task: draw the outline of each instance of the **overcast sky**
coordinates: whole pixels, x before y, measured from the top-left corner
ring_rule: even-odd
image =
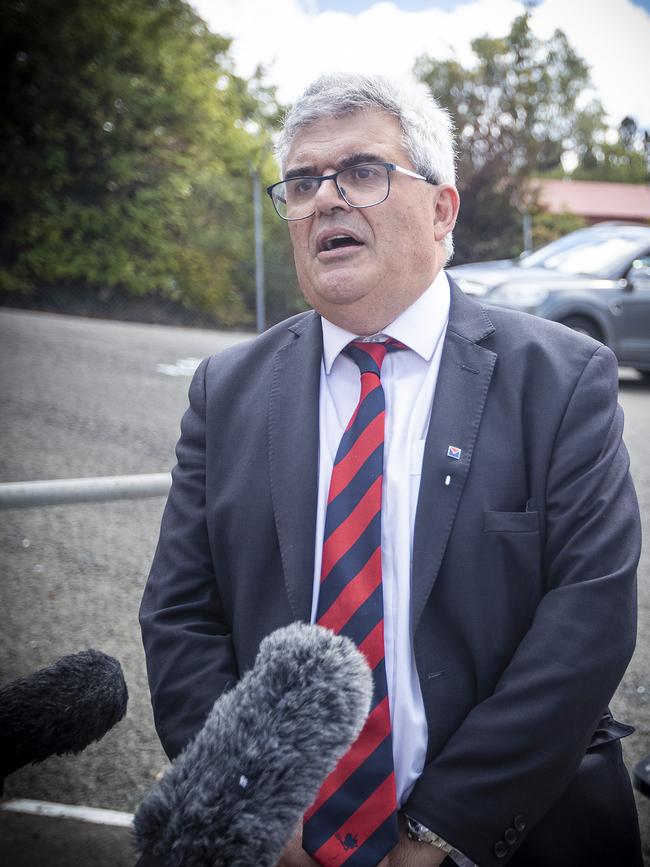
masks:
[[[191,0],[195,8],[215,32],[233,37],[232,52],[238,73],[248,78],[260,62],[268,68],[268,80],[277,85],[280,100],[291,103],[312,79],[327,70],[379,72],[398,77],[409,77],[416,56],[427,53],[441,59],[454,56],[466,66],[471,60],[470,40],[480,35],[503,36],[524,6],[516,0],[398,0],[389,3],[370,0]],[[542,0],[532,14],[532,29],[538,36],[546,38],[558,27],[565,32],[573,48],[590,64],[593,83],[614,127],[626,115],[632,115],[640,126],[650,129],[650,0]]]

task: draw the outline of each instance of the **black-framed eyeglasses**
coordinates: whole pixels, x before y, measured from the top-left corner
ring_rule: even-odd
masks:
[[[390,176],[392,172],[398,172],[433,185],[437,182],[390,162],[372,162],[354,165],[329,175],[317,176],[293,177],[274,184],[266,188],[277,213],[283,220],[292,221],[305,219],[316,213],[315,197],[322,183],[329,180],[334,181],[339,194],[348,205],[355,208],[367,208],[381,203],[387,199],[390,191]]]

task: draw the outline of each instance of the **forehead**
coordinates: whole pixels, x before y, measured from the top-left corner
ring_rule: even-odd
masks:
[[[322,171],[329,167],[336,167],[337,162],[356,154],[371,154],[380,160],[398,162],[410,167],[410,160],[404,147],[402,130],[396,117],[378,109],[368,109],[337,117],[325,117],[314,122],[299,131],[292,142],[284,169],[286,173],[301,167]]]

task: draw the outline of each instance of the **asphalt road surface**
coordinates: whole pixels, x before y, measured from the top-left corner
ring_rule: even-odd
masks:
[[[0,684],[54,662],[62,655],[93,647],[117,657],[123,665],[130,693],[128,716],[110,734],[76,758],[55,758],[13,774],[5,784],[4,798],[24,798],[132,812],[166,762],[153,728],[136,612],[156,541],[164,500],[154,498],[101,504],[8,510],[2,514],[0,593]],[[160,472],[170,469],[191,373],[199,359],[251,335],[104,321],[4,310],[0,312],[0,391],[2,403],[0,482]],[[0,862],[8,867],[72,865],[125,866],[135,863],[128,830],[71,821],[0,813]],[[637,650],[612,705],[616,717],[636,726],[636,734],[622,742],[629,769],[650,750],[650,547],[646,544],[639,573],[639,640]],[[626,414],[626,438],[643,516],[645,536],[650,539],[650,388],[631,371],[622,371],[620,399]],[[650,866],[650,798],[637,797],[646,856]]]

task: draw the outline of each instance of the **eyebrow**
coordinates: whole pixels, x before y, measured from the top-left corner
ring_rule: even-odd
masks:
[[[341,159],[335,164],[338,168],[337,170],[342,170],[351,166],[369,162],[385,162],[384,158],[374,153],[368,152],[357,152]],[[298,177],[319,177],[317,166],[313,165],[298,166],[287,171],[283,180],[287,180]]]

